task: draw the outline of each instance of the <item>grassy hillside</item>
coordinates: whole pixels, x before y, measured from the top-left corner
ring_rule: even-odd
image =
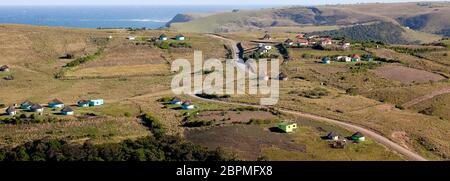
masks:
[[[334,37],[342,37],[353,40],[358,41],[366,41],[370,40],[379,41],[395,44],[414,43],[419,43],[432,42],[438,40],[440,36],[421,32],[417,32],[413,30],[409,29],[405,29],[400,26],[390,22],[381,22],[364,25],[358,25],[349,27],[345,27],[337,30],[324,31],[320,32],[314,32],[310,34],[324,35],[328,35]]]
[[[450,3],[440,2],[434,3],[385,3],[365,4],[343,5],[331,5],[312,7],[295,6],[289,7],[242,11],[213,14],[209,16],[194,18],[189,18],[190,16],[186,15],[187,18],[180,18],[181,14],[173,19],[181,19],[184,21],[174,21],[180,23],[172,23],[169,28],[181,31],[202,32],[224,32],[269,29],[273,27],[295,27],[303,25],[325,26],[347,25],[362,24],[370,22],[381,21],[390,22],[409,27],[415,30],[431,33],[446,35],[450,33],[449,27],[450,23],[449,19],[450,15]]]

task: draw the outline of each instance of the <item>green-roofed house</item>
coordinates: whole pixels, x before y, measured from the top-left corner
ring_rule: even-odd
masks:
[[[292,123],[282,122],[284,123],[280,123],[278,126],[278,128],[286,133],[292,133],[296,128],[297,130],[297,123]]]
[[[176,35],[176,40],[180,41],[184,41],[185,40],[185,36],[181,34],[177,34],[179,35]]]
[[[90,105],[89,106],[90,101],[88,100],[79,100],[77,103],[78,106],[81,107],[89,107]]]
[[[159,37],[160,42],[161,41],[165,41],[169,39],[168,38],[167,35],[163,34],[162,33]]]
[[[352,140],[357,142],[361,142],[365,141],[365,137],[362,133],[358,132],[357,132],[351,136],[351,138]]]
[[[28,110],[32,107],[33,103],[29,101],[25,101],[21,103],[20,108],[23,109]]]

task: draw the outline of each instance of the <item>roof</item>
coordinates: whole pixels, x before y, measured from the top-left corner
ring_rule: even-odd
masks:
[[[78,104],[89,104],[90,101],[88,100],[80,100],[79,99]]]
[[[360,56],[356,54],[352,55],[352,58],[360,58]]]
[[[17,111],[16,110],[14,106],[11,106],[7,108],[6,111],[8,113],[13,112]]]
[[[192,102],[190,101],[186,101],[182,104],[185,105],[192,105]]]
[[[326,61],[330,60],[330,58],[329,57],[325,57],[321,60]]]
[[[300,39],[296,41],[299,43],[308,43],[308,40]]]
[[[297,123],[287,122],[283,122],[278,124],[280,125],[278,126],[286,126],[295,124]]]
[[[8,65],[4,65],[0,67],[1,70],[8,69],[9,69],[9,66]]]
[[[294,41],[292,40],[288,38],[288,39],[285,40],[285,43],[290,43]]]
[[[362,133],[358,132],[357,132],[351,136],[354,137],[352,136],[360,137],[364,137],[364,135]]]
[[[41,105],[37,104],[33,104],[31,107],[31,109],[42,109],[43,107]]]
[[[172,98],[172,101],[181,101],[181,98],[180,98],[176,96]]]
[[[21,106],[32,106],[33,104],[33,103],[27,100],[23,102],[22,101]]]
[[[184,37],[184,35],[182,34],[179,34],[175,36],[179,37]]]
[[[160,37],[167,37],[167,35],[163,33],[163,34],[160,35]]]
[[[60,111],[65,112],[73,112],[73,109],[71,107],[67,106],[65,107]]]
[[[288,76],[284,73],[282,71],[279,75],[279,78],[286,78]]]
[[[330,132],[327,136],[328,137],[331,137],[329,138],[334,137],[339,135],[335,132],[334,131]]]
[[[64,104],[61,100],[57,99],[53,99],[53,100],[48,103],[50,104]]]

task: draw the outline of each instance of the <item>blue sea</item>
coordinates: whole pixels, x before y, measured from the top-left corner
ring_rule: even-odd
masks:
[[[178,13],[201,12],[217,12],[230,11],[234,9],[248,9],[267,8],[263,6],[0,6],[0,24],[26,24],[48,26],[79,27],[77,28],[125,28],[129,27],[136,28],[147,28],[154,29],[162,27]]]

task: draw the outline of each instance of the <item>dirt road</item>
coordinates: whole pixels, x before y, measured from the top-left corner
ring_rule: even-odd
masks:
[[[425,95],[414,99],[410,101],[403,104],[402,106],[405,108],[411,107],[421,102],[431,99],[436,96],[438,96],[444,94],[450,93],[450,87],[447,87],[445,88],[433,91]]]

